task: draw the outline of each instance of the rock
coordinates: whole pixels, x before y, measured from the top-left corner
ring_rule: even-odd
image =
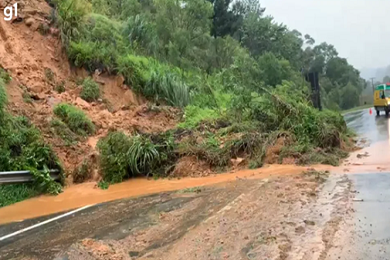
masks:
[[[295,228],[295,232],[298,234],[302,234],[305,233],[305,228],[302,226],[297,227]]]
[[[59,30],[59,29],[51,27],[49,30],[49,33],[54,36],[58,36],[60,31]]]
[[[79,106],[83,108],[88,109],[90,108],[90,104],[86,101],[82,99],[79,97],[77,97],[74,103],[77,106]]]
[[[315,222],[310,220],[304,220],[304,222],[306,225],[310,225],[314,226],[315,224]]]
[[[28,86],[28,90],[35,93],[39,93],[43,92],[43,87],[39,84],[34,84],[33,86],[32,84],[29,88]]]
[[[29,8],[25,8],[23,11],[23,13],[28,15],[31,16],[37,14],[37,10],[35,9]]]
[[[31,95],[31,98],[35,100],[43,100],[47,97],[42,93],[35,93]]]
[[[35,21],[34,18],[30,18],[32,17],[29,18],[25,20],[25,24],[30,27],[31,26],[33,25]]]

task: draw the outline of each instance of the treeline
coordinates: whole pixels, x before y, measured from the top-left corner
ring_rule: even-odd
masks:
[[[202,71],[209,75],[226,70],[234,66],[244,67],[250,72],[249,79],[258,86],[274,87],[286,80],[294,81],[301,76],[301,72],[318,71],[321,75],[322,97],[325,107],[332,109],[346,109],[359,105],[359,96],[366,84],[359,76],[359,72],[344,59],[339,57],[334,46],[326,43],[315,45],[314,39],[295,30],[291,31],[285,25],[275,22],[273,18],[264,14],[265,9],[255,0],[208,0],[179,1],[175,0],[116,0],[112,1],[102,0],[67,0],[61,2],[59,10],[63,29],[63,38],[67,44],[70,57],[76,64],[90,69],[103,68],[111,72],[123,72],[124,58],[117,57],[129,53],[153,58],[186,71]]]

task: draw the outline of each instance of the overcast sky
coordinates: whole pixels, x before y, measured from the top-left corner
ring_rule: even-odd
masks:
[[[282,22],[291,29],[298,29],[303,35],[307,33],[313,37],[317,43],[325,41],[335,46],[341,57],[347,58],[349,62],[359,69],[366,67],[376,68],[390,65],[390,0],[260,0],[261,6],[266,8],[266,14],[272,15],[277,22]]]

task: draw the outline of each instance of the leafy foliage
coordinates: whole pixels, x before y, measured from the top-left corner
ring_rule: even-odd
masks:
[[[3,80],[4,83],[7,84],[12,80],[12,78],[6,70],[1,67],[0,68],[0,80]]]
[[[113,183],[120,182],[124,179],[139,175],[143,175],[148,176],[155,171],[159,171],[163,167],[172,159],[173,147],[174,149],[173,139],[169,136],[154,136],[150,137],[146,136],[135,136],[129,137],[121,132],[112,132],[98,142],[98,148],[101,155],[101,167],[104,173],[103,177],[106,182]]]
[[[5,92],[3,81],[0,79],[0,171],[9,171],[28,170],[34,175],[34,184],[24,185],[0,186],[1,198],[0,205],[7,205],[37,194],[43,193],[58,194],[61,190],[61,185],[52,180],[47,169],[56,169],[61,170],[61,167],[53,151],[42,139],[39,131],[31,124],[27,118],[23,117],[14,117],[5,111],[5,106],[7,99]]]
[[[230,159],[241,155],[248,157],[252,168],[261,166],[269,148],[276,144],[279,139],[288,138],[287,148],[278,155],[281,161],[283,156],[292,157],[302,164],[312,161],[335,164],[342,156],[344,141],[348,133],[345,123],[338,112],[316,110],[311,101],[311,91],[302,74],[309,72],[320,73],[322,102],[325,108],[334,110],[345,109],[359,105],[359,96],[365,88],[365,83],[360,77],[359,72],[340,56],[333,45],[326,43],[317,44],[312,37],[290,29],[264,14],[265,10],[256,0],[196,0],[184,2],[173,0],[138,1],[134,0],[115,0],[111,1],[93,0],[84,6],[80,5],[84,0],[66,0],[57,5],[58,23],[63,33],[69,58],[76,66],[83,67],[92,72],[97,70],[123,75],[126,84],[157,104],[163,103],[181,108],[184,112],[177,139],[187,135],[187,139],[177,147],[164,144],[165,137],[158,141],[147,135],[129,137],[122,133],[112,132],[98,143],[102,157],[101,166],[106,182],[117,182],[135,175],[150,175],[173,162],[177,156],[194,155],[215,167],[224,167],[230,164]],[[72,125],[62,111],[69,109],[57,108],[56,114],[74,131],[91,132],[82,124]],[[97,95],[93,92],[84,99],[96,99]],[[63,14],[66,8],[73,9],[69,14]],[[200,141],[190,135],[196,135]],[[71,23],[73,30],[68,30]]]
[[[80,97],[85,100],[89,102],[96,101],[100,96],[100,90],[99,86],[92,78],[88,77],[85,79],[84,80],[82,86],[82,90],[80,94]]]
[[[54,112],[69,128],[71,130],[75,133],[82,135],[86,135],[93,134],[95,130],[95,126],[92,122],[83,111],[69,104],[64,103],[60,103],[54,108]]]

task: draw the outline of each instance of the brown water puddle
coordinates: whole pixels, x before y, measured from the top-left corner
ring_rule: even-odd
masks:
[[[170,180],[166,179],[157,180],[135,179],[124,182],[119,184],[111,185],[108,190],[102,190],[95,187],[97,183],[86,183],[69,187],[64,190],[64,192],[57,196],[42,196],[17,203],[0,209],[0,224],[18,221],[56,213],[73,209],[88,205],[110,201],[118,199],[145,195],[162,192],[171,191],[200,186],[203,186],[232,181],[240,178],[255,179],[284,175],[299,174],[308,168],[306,167],[290,165],[272,165],[264,168],[252,170],[244,170],[233,173],[222,174],[201,178],[187,178]],[[318,166],[312,166],[317,169],[326,170],[332,169],[334,167],[320,165]]]

